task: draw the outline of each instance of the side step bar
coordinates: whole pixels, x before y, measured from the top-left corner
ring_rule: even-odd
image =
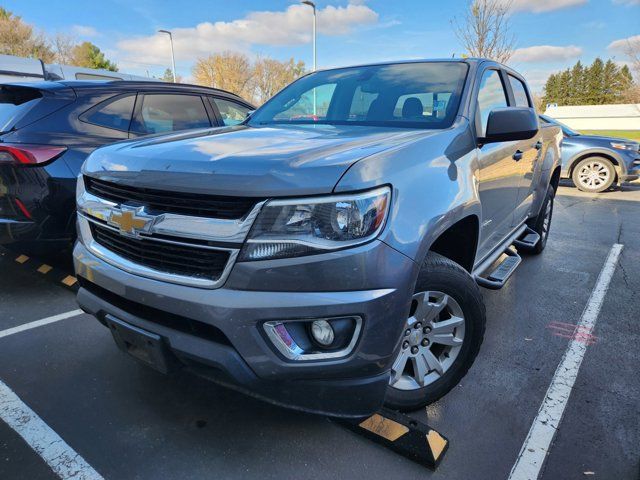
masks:
[[[540,240],[540,235],[534,230],[527,226],[525,230],[521,236],[515,240],[514,239],[513,245],[520,250],[528,251],[534,248]]]
[[[536,235],[538,234],[530,230],[526,224],[522,224],[512,235],[506,238],[501,247],[483,260],[473,271],[473,276],[479,286],[494,290],[501,289],[506,283],[520,264],[522,259],[518,253],[511,248],[512,245],[518,246],[515,242],[520,242],[523,247],[525,241],[534,240],[534,236],[528,237],[532,233]],[[488,275],[485,275],[503,255],[507,254],[496,267],[492,269]]]
[[[520,264],[522,259],[518,253],[510,248],[508,248],[503,252],[506,256],[489,275],[485,277],[478,275],[475,278],[478,285],[489,289],[496,290],[501,289],[512,275]]]

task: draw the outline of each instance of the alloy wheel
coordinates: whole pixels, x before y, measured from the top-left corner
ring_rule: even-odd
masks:
[[[401,390],[414,390],[427,386],[442,377],[451,367],[461,350],[464,341],[465,327],[465,321],[462,309],[456,300],[449,295],[438,291],[417,292],[413,297],[411,313],[405,325],[401,347],[397,357],[393,364],[390,381],[390,386]]]

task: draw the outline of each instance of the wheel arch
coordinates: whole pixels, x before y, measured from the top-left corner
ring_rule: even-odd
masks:
[[[469,214],[458,220],[452,224],[436,237],[429,247],[428,252],[435,252],[457,263],[470,273],[473,269],[478,245],[479,233],[479,219],[477,215],[473,214]]]
[[[604,158],[608,160],[613,164],[616,175],[614,182],[617,181],[620,174],[623,163],[614,155],[610,152],[599,150],[591,150],[587,152],[582,152],[571,159],[569,166],[568,174],[568,178],[572,178],[575,168],[581,161],[591,157],[600,157]]]

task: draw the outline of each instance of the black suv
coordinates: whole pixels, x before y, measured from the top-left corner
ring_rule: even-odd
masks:
[[[240,97],[225,91],[190,85],[155,82],[123,81],[62,81],[0,85],[0,246],[19,246],[21,251],[46,254],[70,247],[75,237],[75,198],[76,178],[85,159],[95,148],[120,140],[173,131],[233,125],[242,122],[254,107]]]

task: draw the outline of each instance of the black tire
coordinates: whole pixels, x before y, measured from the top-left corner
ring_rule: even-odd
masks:
[[[613,184],[616,178],[616,171],[611,161],[605,157],[591,156],[582,160],[573,168],[572,175],[572,180],[575,186],[581,191],[591,193],[600,193],[609,189]],[[605,180],[597,179],[594,180],[595,184],[591,187],[582,176],[590,169],[601,172],[601,175],[606,175]]]
[[[535,255],[542,253],[546,246],[552,221],[555,193],[553,188],[549,186],[547,193],[540,211],[538,215],[527,222],[528,226],[540,235],[540,239],[536,245],[530,249],[519,247],[517,251],[524,253]],[[545,220],[548,216],[548,221],[545,228]]]
[[[486,318],[486,310],[478,285],[467,271],[456,263],[436,253],[430,252],[425,259],[416,282],[415,293],[429,291],[439,291],[451,296],[460,306],[464,315],[464,324],[465,332],[463,342],[459,354],[446,372],[441,377],[424,387],[412,390],[403,390],[388,386],[385,403],[390,408],[405,411],[416,410],[434,402],[441,398],[456,386],[465,375],[473,363],[478,353],[484,337]]]

